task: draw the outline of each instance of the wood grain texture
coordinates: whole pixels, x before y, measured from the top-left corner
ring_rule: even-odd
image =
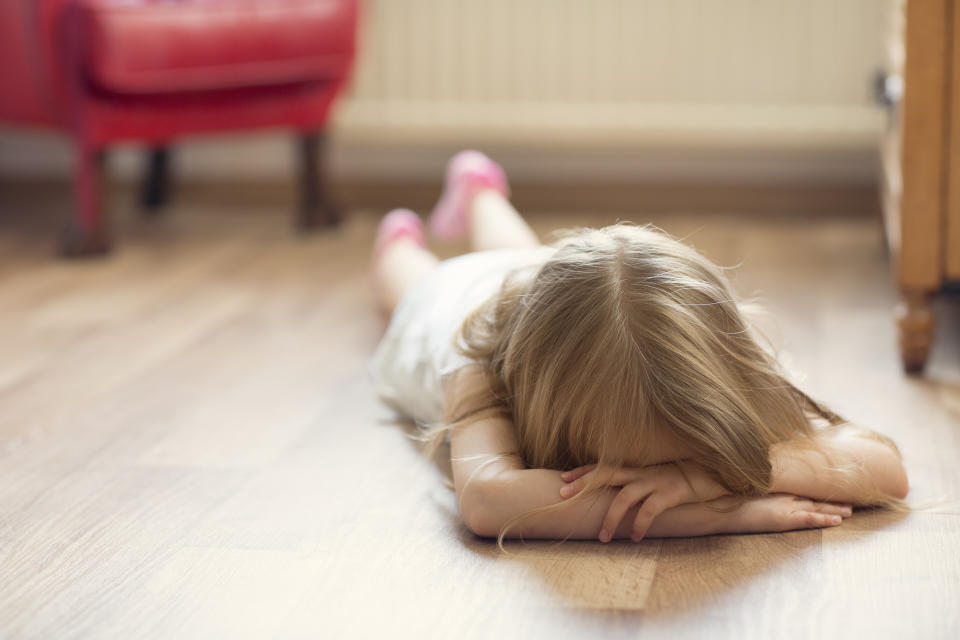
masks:
[[[373,212],[353,211],[338,231],[297,238],[290,230],[286,204],[187,194],[162,219],[144,220],[131,211],[131,193],[114,193],[119,251],[108,260],[80,264],[55,261],[48,247],[59,209],[69,207],[69,191],[56,187],[38,191],[11,188],[0,193],[0,632],[3,638],[313,638],[579,638],[583,637],[760,638],[870,634],[870,638],[953,638],[960,634],[960,507],[960,336],[945,330],[923,380],[900,374],[890,311],[895,301],[878,221],[863,217],[756,217],[690,213],[644,217],[692,243],[732,272],[741,293],[760,292],[773,313],[760,321],[789,367],[809,374],[803,386],[844,415],[892,435],[903,449],[916,501],[936,499],[935,509],[904,515],[863,511],[834,530],[632,543],[509,543],[506,554],[464,530],[442,464],[423,459],[403,425],[375,400],[365,366],[382,330],[367,282],[367,259],[377,219]],[[589,213],[532,215],[536,229],[605,224],[634,215]],[[946,297],[937,309],[945,327],[960,324],[960,305]]]
[[[948,175],[943,156],[948,143],[948,117],[945,104],[949,94],[948,54],[950,25],[947,0],[926,0],[907,3],[906,34],[905,87],[903,98],[902,168],[901,235],[899,278],[902,288],[930,292],[940,287],[943,269],[942,246],[944,210],[944,185]]]
[[[947,279],[960,280],[960,4],[955,0],[950,1],[951,16],[950,61],[950,121],[949,130],[950,134],[948,160],[947,203],[945,219],[945,274]]]

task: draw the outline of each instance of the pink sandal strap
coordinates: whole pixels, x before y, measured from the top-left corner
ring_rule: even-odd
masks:
[[[450,160],[447,166],[443,192],[429,219],[429,229],[432,235],[446,241],[456,240],[466,235],[469,223],[470,208],[474,194],[483,189],[494,189],[505,196],[509,196],[509,188],[505,173],[499,165],[481,152],[473,150],[466,150],[458,153]]]
[[[394,209],[383,218],[378,229],[374,245],[373,256],[374,260],[378,259],[389,245],[401,237],[409,238],[422,248],[427,246],[423,222],[417,214],[408,209]]]

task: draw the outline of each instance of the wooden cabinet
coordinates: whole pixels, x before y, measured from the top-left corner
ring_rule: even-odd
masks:
[[[889,131],[883,146],[884,163],[883,200],[888,241],[895,258],[896,272],[902,300],[898,313],[900,348],[905,369],[910,372],[922,371],[930,349],[934,330],[933,297],[952,283],[960,283],[960,0],[911,0],[897,3],[892,19],[892,36],[888,42],[890,78],[903,77],[902,98],[894,104]]]

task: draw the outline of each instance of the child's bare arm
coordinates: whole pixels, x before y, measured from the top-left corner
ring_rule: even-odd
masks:
[[[512,426],[507,418],[487,418],[454,430],[451,440],[454,482],[463,517],[468,527],[479,536],[496,537],[507,522],[536,508],[562,503],[560,490],[565,484],[559,471],[540,469],[525,469],[518,455]],[[749,500],[734,512],[723,513],[699,503],[684,504],[659,513],[645,533],[650,537],[667,537],[772,531],[839,525],[842,516],[849,515],[849,506],[820,504],[786,495]],[[621,491],[614,488],[606,488],[587,498],[566,503],[562,508],[524,518],[508,530],[506,537],[596,539],[610,507]],[[612,537],[626,538],[632,536],[634,520],[641,505],[635,505],[627,511]],[[722,503],[730,498],[720,498],[713,506],[727,506]]]
[[[866,504],[879,495],[901,499],[905,498],[909,490],[908,480],[898,452],[886,443],[859,434],[855,431],[841,428],[837,433],[818,436],[819,450],[797,441],[789,441],[772,446],[770,457],[773,468],[771,491],[791,493],[817,499]]]
[[[771,449],[772,481],[770,492],[801,496],[813,500],[865,505],[876,503],[886,497],[903,499],[908,491],[908,482],[898,452],[890,445],[849,428],[821,435],[815,443],[790,441],[778,444]],[[563,473],[563,479],[568,483],[560,492],[566,498],[572,497],[600,478],[603,484],[620,488],[605,517],[602,531],[610,531],[630,519],[628,509],[638,514],[634,519],[634,536],[645,536],[646,527],[664,508],[694,501],[698,497],[709,499],[723,495],[726,491],[710,479],[703,469],[693,465],[689,466],[683,481],[677,479],[677,470],[673,464],[643,467],[597,470],[593,464]],[[684,492],[683,482],[688,480],[689,490]]]
[[[701,483],[694,480],[694,487],[677,480],[670,465],[663,465],[663,473],[649,473],[653,468],[630,470],[630,481],[644,480],[647,487],[641,501],[617,487],[617,483],[585,499],[567,503],[566,508],[535,515],[517,524],[508,534],[550,538],[595,538],[604,530],[610,534],[601,537],[688,536],[737,531],[756,531],[760,520],[753,518],[746,522],[695,503],[720,497],[725,491],[708,479]],[[499,533],[504,524],[539,507],[557,504],[577,492],[560,493],[566,484],[559,471],[525,468],[519,453],[514,428],[509,418],[500,416],[487,418],[453,429],[451,436],[451,454],[454,483],[463,518],[470,529],[480,535],[493,536]],[[827,517],[843,506],[818,506],[802,503],[800,507],[776,512],[782,517],[774,524],[768,517],[762,524],[772,531],[807,526],[826,526],[833,523]],[[449,391],[453,394],[470,392],[471,385],[482,384],[482,379],[467,375],[454,380]],[[694,468],[687,470],[687,479],[699,474]],[[578,491],[588,479],[580,477]],[[645,499],[658,490],[655,501]],[[771,504],[782,505],[776,502],[764,504],[769,514]],[[680,495],[688,489],[692,489],[691,495]],[[826,510],[810,517],[805,514]],[[573,479],[584,474],[573,472]]]

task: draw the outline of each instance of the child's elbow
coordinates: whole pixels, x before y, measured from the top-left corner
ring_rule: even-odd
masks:
[[[462,517],[467,528],[470,532],[479,537],[488,538],[498,537],[499,529],[495,524],[492,518],[480,508],[471,508],[465,509],[461,508]]]
[[[461,515],[468,530],[479,537],[491,538],[499,536],[500,525],[486,498],[487,488],[481,483],[477,483],[462,494],[459,501]]]
[[[874,488],[886,496],[900,500],[905,499],[909,491],[909,481],[899,453],[896,448],[888,444],[872,440],[863,440],[859,463],[865,466],[874,484]]]
[[[897,464],[891,480],[891,485],[888,493],[893,497],[902,500],[906,498],[909,492],[909,481],[905,470],[902,464]]]
[[[885,493],[894,498],[904,500],[909,492],[909,483],[906,471],[903,465],[901,456],[897,450],[888,448],[886,451],[886,460],[884,464],[886,471],[882,475],[884,482],[882,489]]]

